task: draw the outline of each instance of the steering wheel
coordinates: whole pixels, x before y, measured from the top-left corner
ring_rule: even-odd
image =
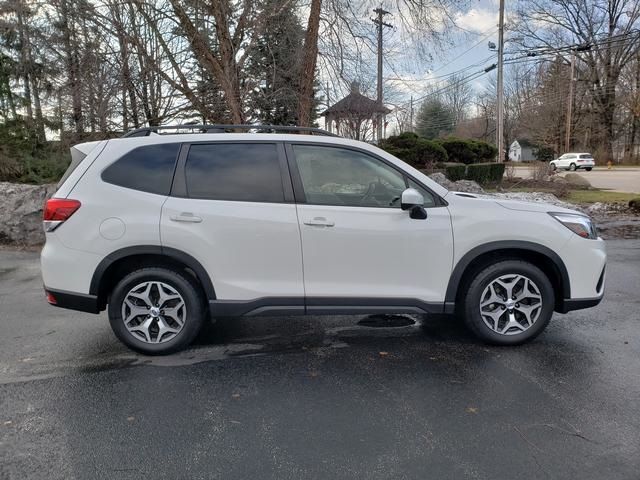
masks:
[[[370,199],[375,201],[374,195],[378,185],[383,185],[378,181],[374,182],[371,182],[368,187],[367,191],[364,194],[360,201],[360,204],[363,205],[369,201]]]

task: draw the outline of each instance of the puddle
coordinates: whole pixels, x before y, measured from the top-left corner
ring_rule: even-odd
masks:
[[[361,326],[377,328],[395,328],[404,327],[416,324],[415,320],[407,316],[402,315],[382,314],[368,316],[360,320],[357,324]]]

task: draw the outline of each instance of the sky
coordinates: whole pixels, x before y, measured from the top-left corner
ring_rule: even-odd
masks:
[[[488,49],[488,42],[498,43],[498,25],[499,0],[471,0],[463,7],[451,13],[457,26],[443,33],[444,41],[441,45],[430,48],[428,53],[432,58],[428,60],[418,59],[415,50],[412,50],[397,13],[394,11],[395,1],[383,0],[382,6],[392,14],[386,16],[385,20],[394,25],[393,31],[385,29],[385,59],[383,69],[383,76],[386,90],[390,90],[389,94],[385,93],[386,100],[391,101],[395,104],[409,102],[410,98],[419,99],[431,89],[442,87],[447,75],[475,64],[473,68],[460,72],[464,77],[496,62],[497,54]],[[478,93],[486,88],[491,74],[482,76],[470,83]],[[365,86],[369,81],[369,88],[364,93],[371,97],[375,97],[375,70],[369,76],[374,77],[360,80]],[[375,56],[370,61],[375,69]]]

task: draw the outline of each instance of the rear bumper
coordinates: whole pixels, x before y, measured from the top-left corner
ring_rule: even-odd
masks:
[[[589,308],[593,307],[599,304],[603,297],[602,295],[594,298],[578,299],[563,299],[557,307],[555,312],[562,313],[567,313],[571,311]]]
[[[45,290],[49,303],[57,307],[79,311],[96,314],[100,313],[97,296],[93,295],[49,289],[45,287]]]

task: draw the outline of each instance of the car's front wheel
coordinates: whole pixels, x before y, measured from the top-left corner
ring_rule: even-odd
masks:
[[[575,171],[577,167],[575,163],[571,163],[569,167],[570,172],[571,171]]]
[[[533,339],[545,329],[553,313],[555,300],[553,288],[547,276],[533,264],[519,260],[506,260],[488,266],[477,273],[469,285],[464,298],[464,316],[466,324],[475,335],[486,342],[499,345],[517,345]]]
[[[185,275],[166,268],[153,267],[140,269],[125,276],[116,286],[109,300],[108,313],[111,326],[116,336],[130,348],[139,352],[152,355],[160,355],[175,352],[189,345],[200,331],[204,321],[205,309],[203,298],[195,281]]]
[[[551,170],[555,172],[557,169],[557,165],[554,163],[552,163],[551,166]]]

